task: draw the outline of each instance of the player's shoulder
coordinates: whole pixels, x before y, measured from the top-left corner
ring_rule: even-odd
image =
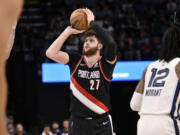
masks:
[[[180,65],[178,63],[180,62],[180,58],[175,58],[173,59],[169,62],[169,63],[173,69],[175,67],[176,69],[176,66]]]
[[[115,65],[117,61],[116,62],[112,64],[106,60],[102,55],[100,60],[101,62],[107,64],[105,65],[114,66]]]
[[[146,69],[148,69],[148,68],[157,66],[160,62],[161,61],[157,60],[153,62],[148,65]]]
[[[180,58],[175,58],[174,60],[175,70],[176,68],[180,69]]]
[[[170,62],[173,63],[178,64],[180,62],[180,58],[175,58]]]

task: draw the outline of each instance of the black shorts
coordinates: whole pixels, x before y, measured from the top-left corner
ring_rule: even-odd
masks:
[[[102,117],[96,118],[90,118],[92,117],[81,119],[83,118],[79,118],[71,117],[69,123],[69,135],[113,135],[113,129],[111,117],[110,115],[107,115]]]

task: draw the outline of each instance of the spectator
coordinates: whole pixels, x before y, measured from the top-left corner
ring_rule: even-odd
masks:
[[[15,135],[28,135],[24,129],[23,125],[19,123],[19,124],[16,125],[16,131]]]
[[[140,50],[137,49],[135,45],[134,40],[133,38],[129,38],[127,42],[128,47],[127,54],[127,60],[139,60],[140,58]]]
[[[60,135],[68,135],[69,125],[69,121],[68,120],[64,120],[63,123],[63,129],[61,130]]]
[[[79,38],[78,40],[77,36],[72,35],[68,40],[66,46],[64,46],[64,49],[67,51],[71,51],[69,50],[77,52],[79,51],[79,45],[78,47],[79,43]]]
[[[14,121],[13,116],[8,116],[7,119],[7,130],[9,134],[10,135],[14,135],[15,133]]]
[[[9,135],[14,135],[15,134],[15,130],[14,125],[10,123],[10,124],[7,125],[7,128]]]
[[[50,129],[50,126],[49,125],[45,125],[44,127],[41,135],[53,135]]]
[[[160,39],[157,37],[156,36],[153,40],[153,53],[154,59],[158,57],[159,56],[160,44]]]
[[[153,56],[152,55],[152,51],[153,47],[152,49],[152,44],[151,44],[149,39],[146,39],[145,43],[143,44],[142,45],[142,49],[141,47],[142,51],[142,56],[144,60],[152,60]]]
[[[136,45],[134,50],[138,50],[142,49],[142,45],[146,43],[147,37],[152,44],[154,42],[150,39],[157,37],[161,39],[163,33],[167,28],[169,20],[166,15],[175,10],[179,6],[172,0],[164,0],[160,1],[152,0],[142,0],[133,2],[129,0],[124,0],[120,1],[116,0],[103,0],[100,2],[96,0],[91,1],[85,0],[86,4],[90,6],[90,7],[97,17],[97,22],[107,30],[120,44],[125,45],[123,48],[119,47],[118,52],[121,56],[119,58],[122,60],[136,60],[147,59],[142,57],[144,52],[138,52],[138,57],[135,58],[128,55],[133,51],[127,52],[128,48],[126,45],[128,45],[127,39],[132,37]],[[69,17],[72,11],[79,8],[79,2],[75,2],[71,0],[66,0],[60,3],[62,4],[56,4],[55,0],[51,1],[45,0],[41,6],[45,6],[48,10],[48,14],[43,14],[45,20],[48,20],[46,26],[43,30],[41,29],[37,29],[39,35],[34,33],[33,29],[35,29],[33,24],[28,24],[29,21],[23,23],[22,25],[24,28],[18,33],[18,37],[23,37],[16,45],[23,45],[23,51],[25,54],[27,49],[35,47],[39,45],[45,45],[45,46],[53,41],[59,34],[63,29],[65,27],[69,24]],[[81,39],[72,37],[69,41],[65,43],[67,45],[63,49],[67,50],[72,49],[80,53],[81,48],[80,43],[81,45]],[[38,48],[39,53],[35,52],[38,54],[44,54],[44,46],[41,46],[41,48]],[[39,37],[43,37],[45,40],[44,44],[42,43],[38,43]],[[40,62],[47,61],[42,56]],[[150,53],[154,58],[158,56],[153,56],[155,53],[151,51]],[[14,50],[18,47],[15,45]],[[36,47],[33,51],[37,51]],[[48,33],[44,36],[43,33]],[[54,11],[49,11],[49,9]],[[123,50],[122,55],[121,50]],[[121,37],[121,39],[118,38]]]
[[[60,131],[58,122],[53,122],[52,125],[52,131],[53,135],[59,135]]]
[[[177,6],[175,2],[172,1],[174,0],[168,0],[167,7],[167,11],[171,12],[175,11]]]

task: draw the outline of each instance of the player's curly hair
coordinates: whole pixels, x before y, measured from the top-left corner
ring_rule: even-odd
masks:
[[[86,31],[84,35],[84,39],[90,36],[95,36],[97,38],[98,42],[101,42],[97,34],[93,29],[90,29]]]
[[[180,27],[174,24],[164,33],[164,34],[162,43],[160,51],[159,60],[164,60],[162,61],[168,62],[177,57],[180,57]]]

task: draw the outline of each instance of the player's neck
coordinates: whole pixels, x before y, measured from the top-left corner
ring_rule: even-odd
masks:
[[[101,57],[99,53],[94,54],[96,55],[88,56],[84,56],[84,58],[86,62],[87,65],[88,63],[88,67],[92,67],[100,58]]]

